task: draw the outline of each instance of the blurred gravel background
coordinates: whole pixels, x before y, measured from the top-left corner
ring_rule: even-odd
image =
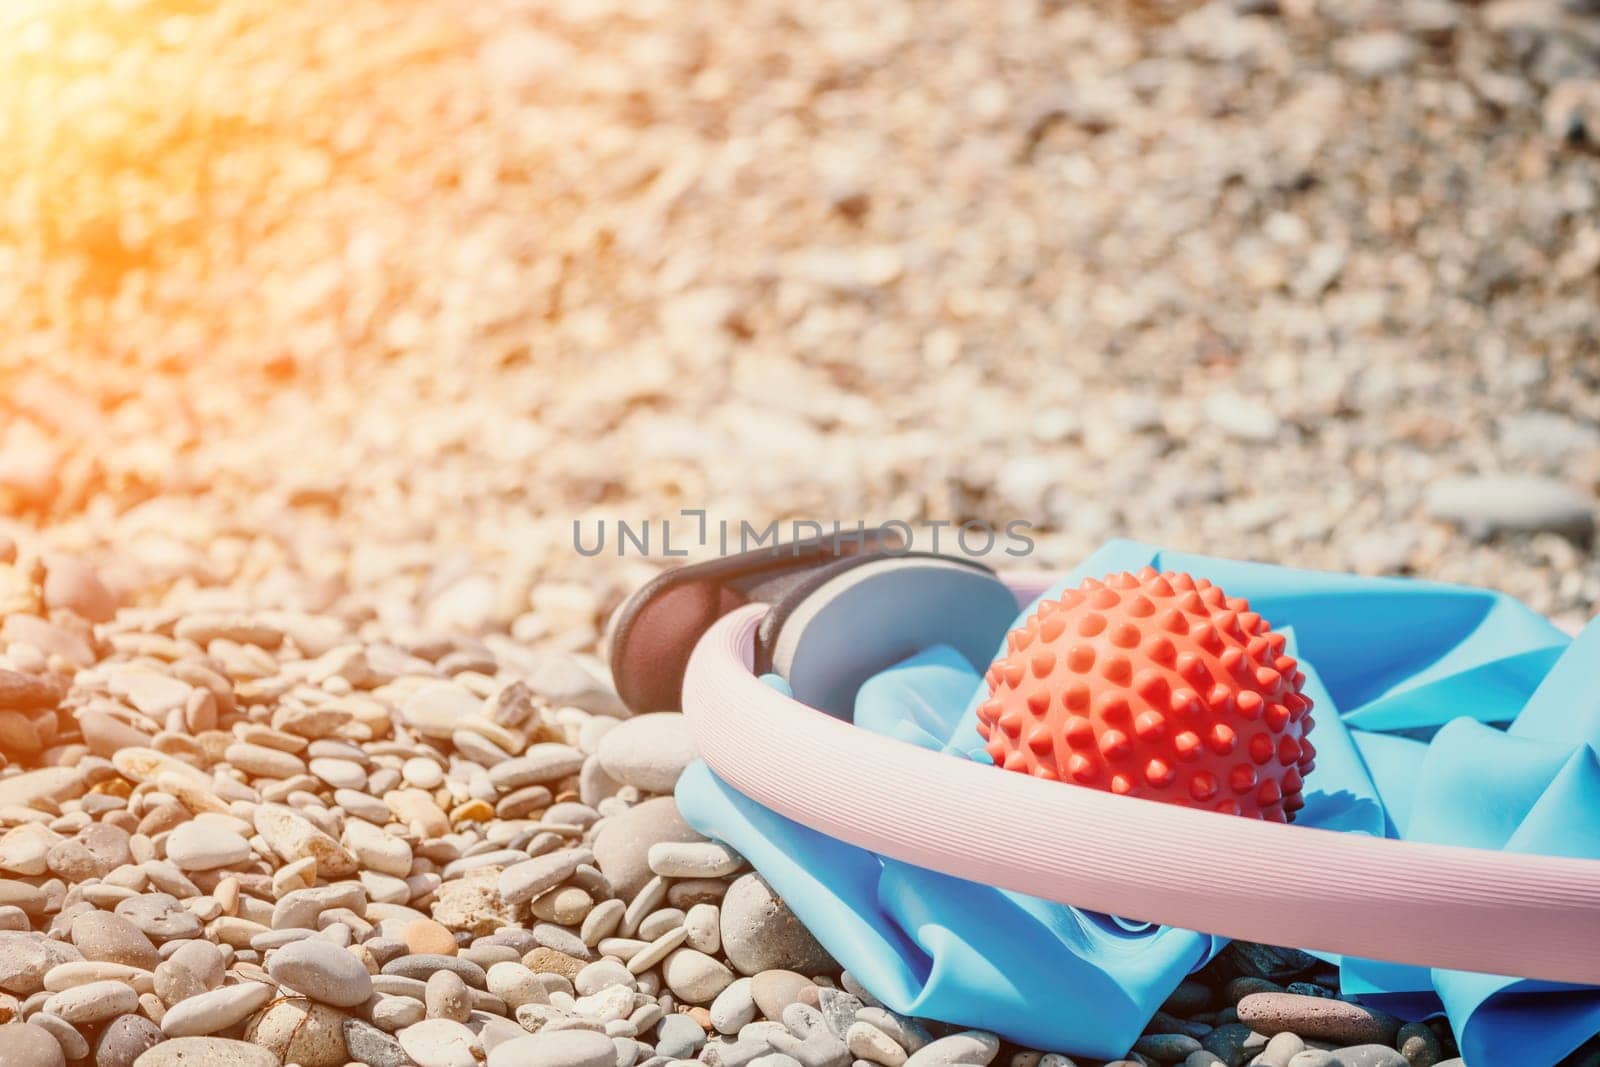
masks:
[[[1600,478],[1600,155],[1600,21],[1582,3],[1304,0],[1187,2],[638,0],[347,0],[334,6],[265,0],[17,0],[0,16],[0,502],[19,544],[87,552],[122,597],[307,610],[590,646],[602,615],[650,566],[574,554],[573,519],[669,517],[682,505],[729,517],[1027,519],[1044,531],[1033,564],[1068,564],[1114,534],[1224,555],[1490,584],[1574,624],[1600,600],[1600,563],[1590,550]]]

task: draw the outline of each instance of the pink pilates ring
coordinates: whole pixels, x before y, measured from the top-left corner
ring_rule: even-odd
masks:
[[[761,805],[833,838],[923,868],[1086,909],[1235,938],[1426,966],[1581,984],[1600,984],[1600,862],[1408,842],[1233,817],[1062,785],[933,752],[862,729],[778,693],[755,675],[755,635],[768,606],[750,602],[715,621],[694,646],[683,681],[682,705],[704,760],[728,784]],[[1249,887],[1179,880],[1150,862],[1151,855],[1227,855],[1231,870],[1249,878]],[[1046,587],[1040,576],[1007,581],[1024,604]]]

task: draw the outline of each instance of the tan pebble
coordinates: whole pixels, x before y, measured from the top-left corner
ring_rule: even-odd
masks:
[[[237,917],[221,916],[210,921],[206,928],[206,936],[214,941],[232,946],[236,950],[248,949],[252,938],[270,931],[270,927],[264,924]]]
[[[413,862],[412,849],[404,839],[387,833],[381,828],[361,819],[350,819],[346,824],[342,842],[356,857],[362,868],[402,878],[410,874]]]
[[[197,896],[186,899],[183,903],[187,909],[203,922],[210,922],[224,915],[222,904],[211,896]]]
[[[168,960],[157,966],[153,976],[152,990],[165,1005],[175,1004],[221,984],[223,969],[222,956],[215,946],[206,943],[211,953],[196,960],[192,949],[188,958]],[[200,964],[199,968],[190,966],[191,961]],[[185,956],[181,951],[174,956]]]
[[[475,798],[453,808],[449,814],[451,825],[457,825],[467,822],[483,822],[492,819],[495,814],[495,809],[486,800]]]
[[[95,784],[89,791],[95,794],[126,798],[130,796],[133,788],[127,781],[120,779],[111,779]]]
[[[751,979],[751,993],[760,1012],[769,1019],[779,1019],[785,1007],[792,1003],[800,1002],[804,991],[816,989],[810,977],[792,971],[775,969],[760,972]],[[811,999],[814,1007],[816,999],[814,995]]]
[[[184,725],[192,734],[215,728],[218,723],[218,706],[216,697],[209,689],[197,688],[189,694],[182,713]]]
[[[423,1002],[409,996],[387,995],[379,994],[371,1009],[371,1019],[374,1025],[391,1033],[402,1028],[422,1021],[425,1015],[425,1006]]]
[[[1289,1029],[1303,1037],[1323,1039],[1345,1045],[1372,1043],[1392,1045],[1401,1020],[1375,1009],[1334,999],[1286,993],[1263,992],[1247,995],[1238,1002],[1237,1009],[1240,1021],[1260,1033],[1271,1035]]]
[[[302,814],[284,806],[264,803],[256,809],[254,818],[255,828],[270,848],[283,860],[291,861],[309,857],[316,859],[319,875],[333,880],[355,874],[356,861],[353,855],[329,835],[318,829]]]
[[[164,772],[158,776],[157,783],[163,792],[171,796],[188,809],[196,813],[213,812],[225,814],[229,811],[228,805],[209,787],[209,783],[203,784],[192,779],[172,772]]]
[[[458,729],[477,734],[508,754],[515,755],[525,750],[527,743],[523,735],[517,731],[480,717],[474,717],[462,721]]]
[[[219,636],[207,643],[206,650],[210,657],[219,661],[228,675],[240,681],[235,690],[249,704],[250,682],[271,681],[277,663],[269,653],[254,646],[242,644]],[[276,684],[286,689],[288,684],[286,680]]]
[[[113,765],[122,776],[133,782],[154,782],[162,772],[171,772],[204,785],[210,778],[198,768],[152,748],[133,747],[120,750],[111,759]]]
[[[342,1067],[348,1055],[343,1034],[344,1013],[338,1009],[303,998],[295,997],[273,1001],[249,1026],[244,1039],[273,1053],[281,1062],[297,1064],[301,1067]]]
[[[487,971],[487,983],[489,992],[500,999],[513,1009],[529,1003],[548,1004],[548,992],[531,969],[518,961],[502,961],[492,964]]]
[[[148,884],[148,879],[142,867],[137,865],[143,862],[135,853],[133,857],[134,862],[120,867],[108,874],[104,880],[106,884],[132,889],[142,892]],[[130,852],[134,852],[134,837],[129,837]]]
[[[253,807],[261,800],[259,792],[242,780],[220,773],[213,780],[212,787],[218,796],[228,802],[238,816],[248,821],[253,821]]]
[[[44,1010],[75,1024],[89,1024],[103,1021],[136,1010],[140,999],[133,988],[119,980],[101,980],[71,987],[51,995],[44,1001]]]
[[[292,891],[309,887],[315,884],[317,876],[316,860],[312,857],[306,857],[287,864],[275,871],[272,877],[272,888],[274,897],[279,898]]]
[[[498,890],[499,871],[492,869],[470,872],[465,876],[437,885],[431,909],[434,918],[452,929],[465,930],[476,936],[484,936],[503,926],[516,925],[519,920],[517,907],[505,901]]]
[[[139,834],[151,837],[161,834],[188,820],[191,813],[180,804],[164,802],[149,807],[136,830]],[[148,795],[143,799],[150,799]]]
[[[293,753],[300,753],[308,747],[309,741],[305,738],[293,733],[280,730],[261,723],[250,723],[237,727],[237,735],[241,741]]]
[[[603,955],[614,957],[622,962],[627,963],[648,947],[650,943],[636,938],[618,937],[604,938],[595,947]]]
[[[593,906],[593,899],[583,890],[574,886],[561,886],[544,893],[532,902],[531,911],[536,917],[565,926],[575,926],[580,925]]]
[[[240,883],[238,878],[230,876],[219,881],[212,895],[221,908],[223,913],[230,916],[237,914],[240,900]]]
[[[384,903],[397,904],[408,904],[412,897],[410,886],[406,880],[390,875],[368,870],[362,870],[358,877],[361,883],[366,889],[371,900]]]
[[[466,1022],[471,1012],[472,996],[464,980],[452,971],[440,970],[435,972],[427,979],[424,999],[428,1018],[452,1020],[458,1022]]]
[[[406,925],[402,932],[402,938],[413,953],[455,955],[458,950],[458,944],[448,928],[433,919],[417,919]]]
[[[181,731],[176,731],[169,728],[156,733],[152,740],[151,745],[154,749],[183,761],[199,765],[208,765],[215,761],[207,756],[202,746],[196,739]]]
[[[615,933],[624,915],[626,905],[622,900],[610,899],[597,904],[585,918],[579,935],[586,945],[593,947],[603,939],[610,937]]]
[[[43,876],[47,870],[46,856],[51,848],[60,843],[62,836],[39,824],[25,824],[11,829],[0,838],[0,870],[27,876]]]
[[[138,992],[153,991],[154,973],[141,968],[105,961],[86,960],[60,963],[46,971],[43,977],[43,986],[46,991],[57,992],[90,982],[116,980],[128,983]]]
[[[681,926],[662,934],[632,955],[627,962],[628,971],[636,975],[641,975],[654,966],[684,943],[686,939],[686,932]]]
[[[439,837],[450,832],[449,819],[430,794],[418,789],[400,789],[387,792],[382,796],[399,822],[410,827],[422,837]]]
[[[466,719],[476,714],[480,703],[471,693],[452,683],[430,682],[415,689],[402,703],[400,713],[406,724],[425,737],[446,738]]]
[[[122,699],[144,714],[152,716],[163,716],[171,708],[182,708],[192,687],[183,681],[140,665],[121,664],[114,667],[106,685],[112,694]]]
[[[524,965],[537,974],[553,972],[572,981],[585,965],[584,961],[551,948],[540,946],[529,952],[523,959]]]
[[[667,904],[687,910],[697,904],[718,904],[728,892],[728,883],[720,878],[686,878],[682,881],[674,881],[671,888],[667,889]]]
[[[352,713],[356,725],[363,727],[371,733],[371,739],[390,737],[393,728],[388,705],[368,697],[352,698],[343,705]],[[349,737],[351,732],[347,730],[344,735]]]
[[[297,755],[267,746],[245,742],[229,745],[223,757],[233,766],[252,775],[281,779],[289,778],[306,772],[305,763]]]
[[[687,944],[691,948],[714,955],[720,951],[720,909],[714,904],[701,903],[695,905],[689,909],[685,917],[684,924],[688,934]]]
[[[85,745],[96,755],[110,757],[124,747],[148,747],[152,740],[152,731],[132,725],[119,707],[106,707],[98,703],[93,703],[74,712]]]
[[[173,674],[193,686],[208,692],[214,700],[216,711],[231,714],[236,710],[232,683],[206,666],[199,659],[185,658],[173,664]],[[213,723],[205,729],[215,728]]]
[[[339,735],[355,720],[350,710],[334,707],[300,707],[286,704],[279,707],[271,721],[275,729],[313,739],[334,737]]]
[[[126,917],[112,913],[91,910],[75,915],[70,924],[70,939],[85,959],[113,962],[152,971],[160,961],[159,954],[148,937]]]
[[[101,883],[97,885],[86,885],[79,887],[82,899],[98,908],[110,910],[123,900],[134,898],[139,895],[135,890]]]
[[[636,936],[647,941],[654,940],[670,930],[684,924],[685,913],[680,910],[671,908],[661,908],[647,915],[639,924],[635,932]]]
[[[227,749],[233,742],[232,735],[219,730],[209,730],[196,735],[193,739],[200,751],[207,765],[221,762]]]
[[[200,891],[189,878],[167,860],[147,860],[140,865],[154,888],[183,900],[198,896]]]
[[[405,761],[402,768],[402,776],[410,784],[424,790],[436,789],[444,783],[443,769],[433,760],[422,757],[414,757]]]
[[[348,759],[324,757],[310,759],[308,766],[310,771],[333,788],[359,790],[366,788],[368,781],[367,773],[360,763]]]
[[[535,707],[531,692],[522,681],[512,681],[500,687],[484,700],[484,714],[497,724],[507,727],[519,727],[535,713]]]
[[[102,824],[115,827],[131,834],[137,829],[138,819],[132,812],[123,807],[112,810],[107,810],[101,816]]]

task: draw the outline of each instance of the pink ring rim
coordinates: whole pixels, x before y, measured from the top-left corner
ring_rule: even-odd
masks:
[[[754,634],[767,606],[751,603],[720,618],[695,645],[683,684],[683,707],[701,755],[716,774],[740,793],[775,812],[838,840],[923,868],[1085,909],[1239,939],[1422,966],[1588,985],[1600,982],[1600,861],[1429,844],[1257,821],[1069,787],[944,755],[856,727],[776,692],[753,674]],[[1169,857],[1228,857],[1213,884],[1187,877]],[[1020,601],[1028,602],[1044,587],[1032,575],[1010,582]]]

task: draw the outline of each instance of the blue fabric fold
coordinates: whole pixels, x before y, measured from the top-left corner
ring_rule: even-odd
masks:
[[[1464,587],[1316,572],[1204,557],[1121,540],[1104,546],[1044,596],[1106,573],[1150,566],[1204,575],[1272,621],[1307,674],[1306,690],[1316,703],[1318,765],[1308,779],[1300,825],[1442,843],[1600,859],[1600,621],[1574,641],[1537,614],[1502,594]],[[1123,1055],[1176,984],[1223,949],[1225,940],[1203,933],[1134,923],[929,872],[843,844],[760,807],[695,763],[678,783],[678,804],[691,824],[743,852],[830,950],[873,994],[897,1011],[993,1030],[1024,1045],[1110,1059]],[[1345,990],[1412,1018],[1444,1011],[1469,1064],[1552,1065],[1600,1030],[1600,990],[1346,958],[1338,961]],[[984,667],[937,645],[881,672],[860,688],[854,710],[855,725],[955,757],[988,761],[975,728]]]

